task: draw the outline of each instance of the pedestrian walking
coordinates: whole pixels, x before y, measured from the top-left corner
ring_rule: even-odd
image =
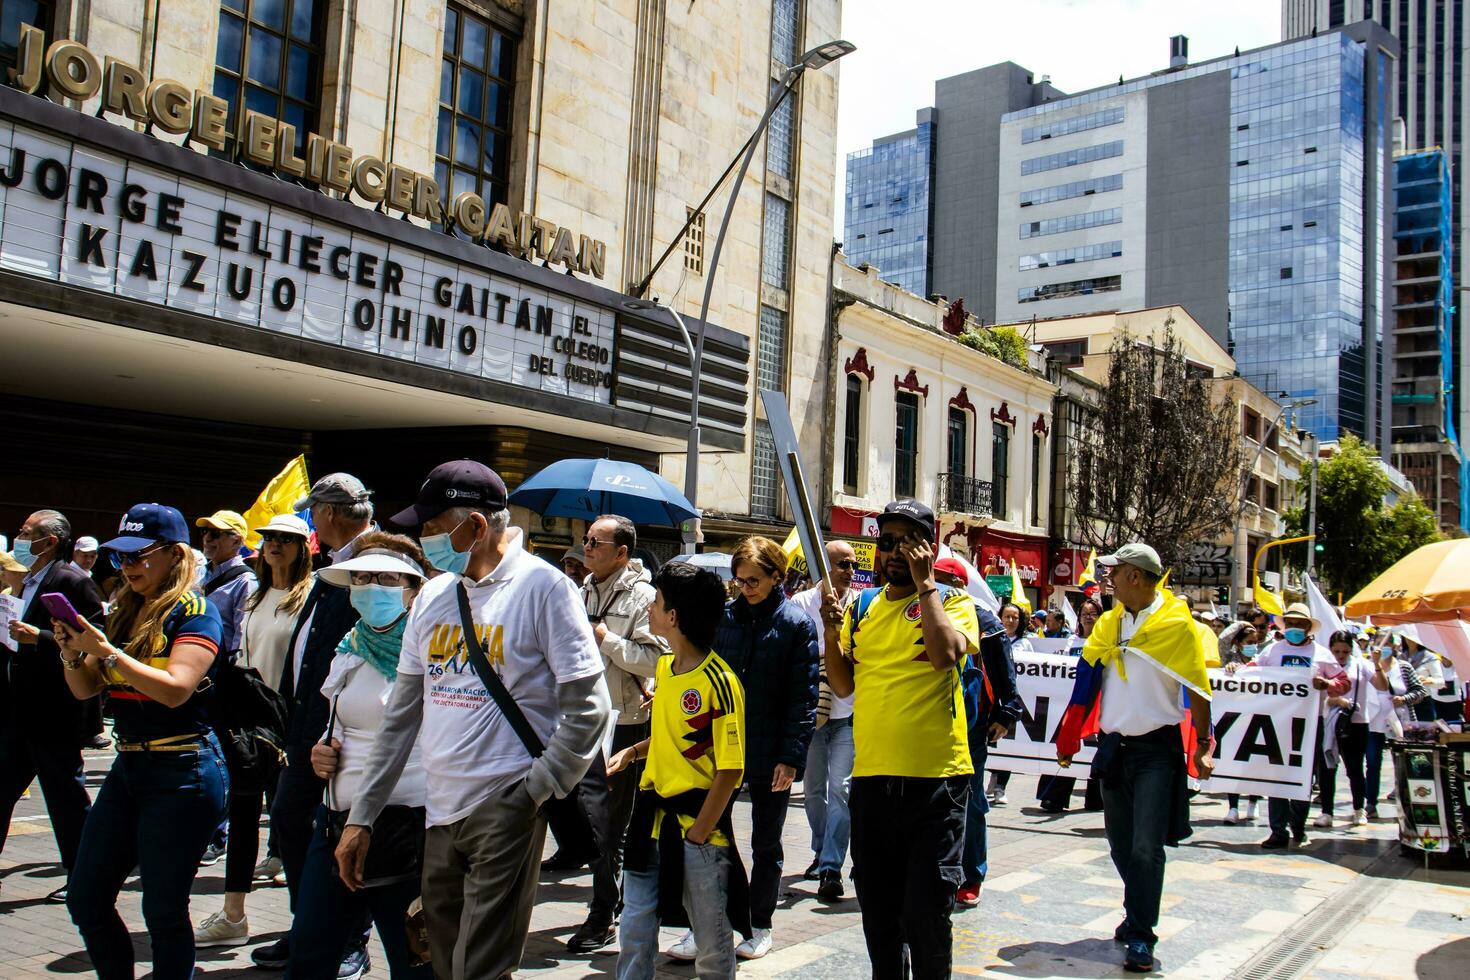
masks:
[[[656,575],[657,595],[649,614],[650,629],[673,649],[658,664],[649,738],[614,755],[607,768],[613,775],[630,771],[635,760],[646,759],[628,841],[624,913],[619,933],[618,980],[647,980],[654,977],[659,925],[690,923],[694,935],[696,975],[701,978],[734,978],[733,925],[749,936],[750,903],[731,818],[732,801],[741,781],[747,735],[744,692],[733,669],[711,648],[726,591],[715,573],[684,563],[668,563]]]
[[[159,980],[184,980],[194,975],[195,951],[188,899],[201,857],[225,811],[228,781],[223,752],[210,723],[207,693],[223,632],[218,613],[198,590],[187,524],[177,509],[155,503],[132,506],[120,525],[119,536],[105,542],[127,583],[108,619],[106,632],[86,620],[70,624],[52,620],[66,681],[75,698],[87,700],[106,687],[114,719],[117,756],[88,815],[72,873],[67,905],[100,980],[130,980],[134,975],[134,943],[115,906],[122,886],[136,866],[141,876],[143,914],[152,947],[152,975]]]
[[[1002,605],[999,616],[1005,629],[1009,652],[1013,663],[1015,654],[1032,651],[1026,617],[1019,605],[1013,602],[1007,602]],[[1011,774],[1009,770],[994,770],[990,774],[986,791],[987,801],[993,806],[1007,806],[1009,801],[1006,790]]]
[[[339,876],[334,854],[383,723],[385,707],[400,676],[398,669],[408,613],[426,578],[423,555],[417,543],[401,535],[373,532],[360,537],[353,558],[321,570],[321,577],[333,586],[350,589],[350,601],[361,617],[339,645],[320,692],[331,705],[327,732],[310,754],[314,772],[327,783],[302,872],[299,907],[291,926],[291,957],[286,980],[328,980],[335,977],[349,948],[359,937],[362,917],[371,916],[383,944],[392,980],[431,980],[433,973],[429,964],[412,964],[404,924],[409,906],[420,897],[425,817],[426,782],[417,745],[411,746],[402,771],[374,825],[360,888],[349,889]]]
[[[1124,884],[1125,917],[1113,937],[1126,946],[1124,968],[1131,972],[1151,972],[1155,967],[1154,946],[1165,872],[1165,850],[1190,836],[1187,775],[1191,764],[1199,779],[1207,779],[1213,771],[1210,687],[1205,665],[1206,649],[1185,601],[1158,587],[1164,571],[1156,550],[1143,543],[1129,543],[1096,563],[1109,569],[1115,604],[1100,617],[1079,658],[1073,694],[1056,735],[1058,763],[1069,766],[1093,718],[1101,738],[1090,768],[1102,783],[1105,830],[1113,863]],[[1180,731],[1187,715],[1195,738],[1188,755]]]
[[[271,808],[270,825],[284,869],[293,916],[299,899],[299,884],[325,782],[311,768],[310,753],[325,731],[329,706],[319,693],[339,644],[359,618],[350,601],[350,591],[316,576],[292,627],[280,678],[274,687],[288,701],[290,716],[284,747],[287,762],[280,774]],[[328,550],[329,565],[352,558],[359,538],[373,529],[372,493],[355,476],[339,472],[318,478],[307,495],[293,504],[295,512],[309,509],[319,543]],[[264,969],[284,970],[290,959],[290,935],[252,951],[252,962]],[[357,980],[369,967],[366,942],[367,918],[362,919],[363,941],[348,952],[338,980]]]
[[[818,881],[818,896],[832,902],[845,896],[842,872],[850,841],[849,797],[854,753],[852,722],[853,698],[833,695],[823,668],[819,677],[818,707],[803,780],[803,803],[811,834],[812,860],[803,878]],[[843,611],[857,596],[851,585],[858,565],[853,546],[845,541],[833,541],[826,544],[831,584]],[[817,632],[819,654],[825,655],[825,632],[821,619],[822,590],[819,585],[791,597],[791,603],[807,615]]]
[[[1320,816],[1318,826],[1332,826],[1338,768],[1346,769],[1353,808],[1348,826],[1355,827],[1365,824],[1365,760],[1368,738],[1368,700],[1372,692],[1372,667],[1367,660],[1356,655],[1352,633],[1337,630],[1329,638],[1329,649],[1349,686],[1343,694],[1328,696],[1324,731],[1327,747],[1324,751],[1324,766],[1318,774]]]
[[[786,599],[782,588],[786,575],[786,555],[776,541],[753,535],[739,541],[732,555],[732,573],[741,593],[727,607],[716,634],[714,649],[736,673],[745,692],[748,734],[746,745],[745,782],[751,803],[750,915],[754,934],[736,948],[740,959],[762,958],[771,948],[774,911],[778,902],[784,858],[782,836],[792,784],[802,778],[815,721],[819,674],[817,630],[808,617]],[[690,951],[688,944],[680,944],[669,955],[684,959]]]
[[[201,582],[201,592],[213,603],[220,614],[223,629],[222,652],[232,654],[239,650],[247,601],[257,587],[256,573],[241,553],[247,531],[245,519],[234,511],[220,510],[195,520],[195,526],[202,529],[200,549],[206,560],[205,574]]]
[[[632,557],[638,544],[634,524],[622,516],[603,515],[589,526],[582,547],[589,572],[581,586],[586,613],[604,663],[605,677],[616,718],[611,745],[613,753],[643,742],[649,735],[649,708],[644,705],[660,660],[669,650],[666,642],[651,631],[648,612],[655,595],[652,578],[640,559]],[[608,806],[603,851],[593,863],[593,895],[587,918],[566,943],[572,952],[590,952],[615,941],[614,923],[622,902],[620,884],[623,842],[643,768],[636,763],[608,778]],[[546,863],[555,871],[558,867],[555,857]]]
[[[948,977],[952,966],[951,917],[962,878],[962,850],[969,781],[973,773],[959,671],[965,657],[980,650],[974,602],[965,592],[939,587],[934,577],[935,518],[928,506],[909,498],[888,503],[879,518],[877,555],[887,583],[882,589],[867,590],[843,613],[834,594],[824,597],[825,667],[834,694],[854,697],[855,757],[850,801],[854,878],[873,976],[882,980],[906,975],[904,945],[915,978]]]
[[[17,650],[6,653],[9,668],[0,680],[0,796],[0,852],[4,847],[15,804],[33,781],[38,778],[62,865],[69,872],[77,867],[77,853],[91,801],[86,789],[81,750],[101,730],[98,698],[77,699],[67,683],[49,610],[39,597],[53,592],[64,596],[80,617],[93,623],[102,622],[101,595],[89,576],[71,563],[72,533],[68,518],[54,510],[40,510],[28,516],[12,542],[14,561],[28,569],[21,583],[22,614],[9,623],[9,635]],[[68,883],[64,881],[47,899],[65,903]]]
[[[261,530],[258,586],[243,603],[238,663],[255,670],[265,684],[275,690],[281,681],[291,634],[312,586],[310,532],[304,521],[293,515],[276,515]],[[245,899],[256,881],[271,881],[284,868],[278,856],[269,855],[259,863],[260,819],[266,797],[274,798],[280,767],[264,762],[264,769],[253,780],[233,779],[228,800],[229,834],[225,856],[225,888],[222,908],[204,919],[195,930],[196,948],[245,945],[250,937]]]
[[[336,854],[341,878],[349,888],[360,888],[376,822],[393,793],[417,737],[426,778],[426,830],[423,878],[423,908],[435,971],[440,980],[489,980],[510,975],[519,967],[529,927],[547,822],[546,801],[572,795],[600,749],[610,710],[601,657],[579,592],[563,572],[526,551],[523,531],[509,526],[505,484],[495,472],[479,462],[460,460],[437,466],[422,484],[416,503],[392,518],[394,525],[416,529],[427,560],[444,572],[424,585],[407,619],[398,670],[405,677],[395,684]]]

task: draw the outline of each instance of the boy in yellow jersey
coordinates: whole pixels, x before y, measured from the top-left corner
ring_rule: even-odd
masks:
[[[952,965],[950,918],[962,877],[962,849],[969,780],[972,770],[959,669],[966,655],[978,652],[978,626],[973,599],[961,591],[938,587],[933,575],[935,526],[932,510],[915,500],[904,499],[888,504],[879,520],[878,561],[887,585],[850,603],[843,614],[833,596],[823,597],[824,655],[829,684],[835,696],[854,695],[855,756],[849,801],[855,883],[873,976],[879,980],[904,976],[903,945],[908,944],[914,978],[949,977]]]
[[[697,947],[696,972],[699,977],[734,977],[736,966],[731,927],[750,937],[748,882],[734,842],[730,805],[744,769],[744,692],[733,670],[711,648],[727,595],[717,575],[687,563],[670,562],[654,578],[657,594],[648,612],[651,632],[667,641],[673,653],[658,660],[649,738],[614,755],[606,767],[609,775],[625,770],[641,757],[647,760],[626,838],[618,980],[653,978],[659,925],[691,925]]]

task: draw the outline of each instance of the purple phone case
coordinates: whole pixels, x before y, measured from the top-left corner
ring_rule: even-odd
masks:
[[[53,592],[42,594],[40,598],[43,604],[55,619],[77,630],[82,630],[81,618],[65,595]]]

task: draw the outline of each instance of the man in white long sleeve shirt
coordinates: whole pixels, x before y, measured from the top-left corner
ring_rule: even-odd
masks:
[[[426,558],[444,573],[425,585],[407,621],[396,684],[337,854],[342,877],[349,887],[359,886],[372,828],[417,737],[427,778],[427,827],[422,899],[437,976],[464,980],[511,975],[518,967],[529,927],[546,827],[545,802],[571,793],[597,753],[610,710],[601,657],[576,586],[557,569],[525,551],[521,531],[508,527],[505,486],[496,473],[477,462],[462,460],[437,466],[422,486],[417,504],[392,518],[399,526],[418,527]],[[471,664],[462,624],[461,596],[486,659],[545,749],[534,759]]]

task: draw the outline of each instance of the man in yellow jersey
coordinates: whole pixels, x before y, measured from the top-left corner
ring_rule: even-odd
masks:
[[[854,696],[855,757],[849,802],[854,879],[873,976],[879,980],[904,976],[903,946],[907,943],[914,978],[949,977],[952,964],[950,919],[962,877],[961,857],[971,764],[959,669],[966,655],[978,651],[978,627],[974,602],[965,592],[937,586],[934,576],[935,519],[932,510],[915,500],[903,499],[888,504],[879,520],[878,562],[887,585],[865,592],[841,613],[835,595],[823,597],[824,657],[830,687],[837,697]]]
[[[734,840],[730,805],[744,772],[746,739],[744,692],[734,671],[711,648],[725,602],[725,588],[716,574],[683,562],[669,562],[655,576],[656,595],[647,612],[650,632],[666,641],[673,652],[658,659],[648,738],[615,754],[606,767],[610,775],[629,769],[637,759],[647,758],[625,843],[624,905],[619,934],[620,950],[616,971],[619,980],[652,980],[660,925],[690,925],[696,945],[695,965],[698,977],[735,977],[732,925],[747,939],[751,934],[748,882]]]

